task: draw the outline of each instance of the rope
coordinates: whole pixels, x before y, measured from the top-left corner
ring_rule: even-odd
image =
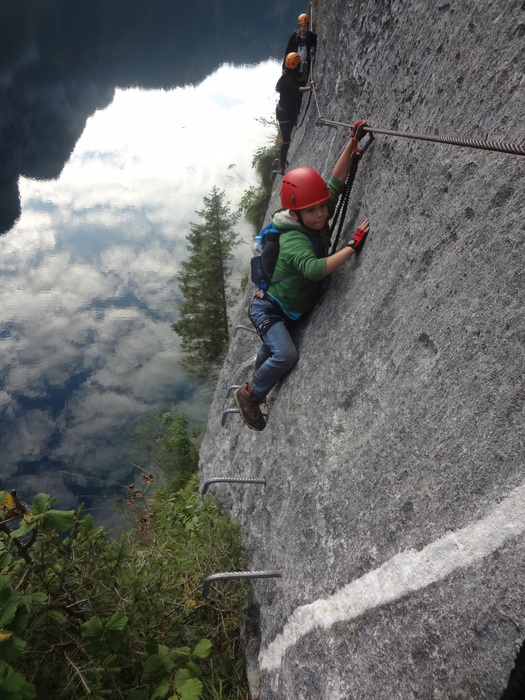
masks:
[[[365,124],[362,129],[364,133],[374,133],[405,138],[450,144],[460,146],[508,153],[518,155],[525,155],[525,145],[500,143],[493,141],[487,141],[471,139],[464,139],[453,137],[445,137],[426,134],[418,134],[410,132],[404,132],[374,127]],[[351,124],[326,119],[320,116],[317,121],[317,125],[338,126],[353,128]]]
[[[310,105],[312,94],[310,91],[306,107],[303,114],[300,124],[297,127],[299,130],[302,126]]]
[[[357,163],[359,159],[359,155],[355,155],[352,164],[353,173],[350,173],[345,183],[345,187],[339,202],[338,207],[330,228],[330,240],[331,238],[340,214],[341,216],[338,229],[337,234],[331,249],[330,254],[335,254],[341,235],[350,197],[350,194],[355,176],[355,172],[357,168]]]
[[[313,69],[314,69],[315,53],[312,48],[310,55],[310,63],[309,76],[309,80],[314,80]],[[312,94],[315,88],[311,91],[310,91],[306,107],[303,114],[301,121],[297,128],[301,128],[303,124],[310,105]]]
[[[341,214],[341,219],[339,223],[337,234],[332,246],[331,254],[335,253],[337,249],[341,235],[348,206],[351,192],[357,172],[357,168],[361,158],[364,153],[371,144],[373,140],[373,134],[369,134],[369,139],[365,145],[359,150],[352,153],[352,159],[348,176],[346,180],[343,192],[339,201],[337,210],[330,226],[330,240],[339,217]]]
[[[313,92],[316,104],[318,116],[318,123],[321,118],[322,120],[320,109],[316,91],[315,84],[312,91]]]

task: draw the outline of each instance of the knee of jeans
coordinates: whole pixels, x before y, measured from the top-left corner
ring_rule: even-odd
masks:
[[[294,346],[290,346],[283,350],[280,354],[280,359],[284,366],[291,369],[298,361],[298,354],[297,350]]]
[[[270,356],[268,354],[264,353],[258,353],[255,360],[255,370],[257,371],[264,363]]]

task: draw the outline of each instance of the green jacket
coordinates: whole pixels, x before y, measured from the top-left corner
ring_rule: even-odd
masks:
[[[271,284],[268,290],[271,296],[280,302],[286,312],[301,313],[311,310],[321,293],[325,276],[325,259],[328,254],[330,235],[328,222],[333,216],[339,196],[345,184],[332,175],[327,184],[331,195],[328,205],[328,221],[323,230],[318,232],[304,228],[290,216],[287,209],[281,209],[274,213],[272,220],[275,226],[286,231],[279,236],[279,255],[273,274],[274,278],[294,273],[281,281]],[[311,243],[311,237],[316,241],[316,251]]]

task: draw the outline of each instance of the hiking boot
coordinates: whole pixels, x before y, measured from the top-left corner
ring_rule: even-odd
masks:
[[[233,395],[235,402],[239,409],[241,418],[249,428],[258,431],[262,431],[266,425],[266,421],[260,409],[261,400],[248,392],[246,385],[236,389]]]

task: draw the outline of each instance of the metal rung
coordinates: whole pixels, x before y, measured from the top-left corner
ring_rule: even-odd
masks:
[[[237,408],[231,408],[224,410],[222,415],[221,424],[223,427],[225,424],[226,416],[229,414],[236,413],[240,413],[239,409]]]
[[[257,332],[255,328],[249,326],[243,325],[239,325],[235,327],[233,334],[235,336],[238,330],[243,330],[256,334]]]
[[[227,397],[228,399],[235,389],[240,388],[241,385],[230,385],[232,386],[228,387],[226,394],[226,399]]]
[[[211,583],[220,580],[240,580],[256,578],[277,578],[282,576],[282,571],[247,571],[245,572],[226,572],[213,574],[207,577],[204,581],[202,592],[202,597],[206,598],[208,594]]]
[[[233,477],[214,477],[210,479],[205,481],[202,488],[201,496],[204,496],[209,487],[213,483],[231,483],[254,484],[259,484],[266,485],[266,479],[262,478],[255,478]]]

